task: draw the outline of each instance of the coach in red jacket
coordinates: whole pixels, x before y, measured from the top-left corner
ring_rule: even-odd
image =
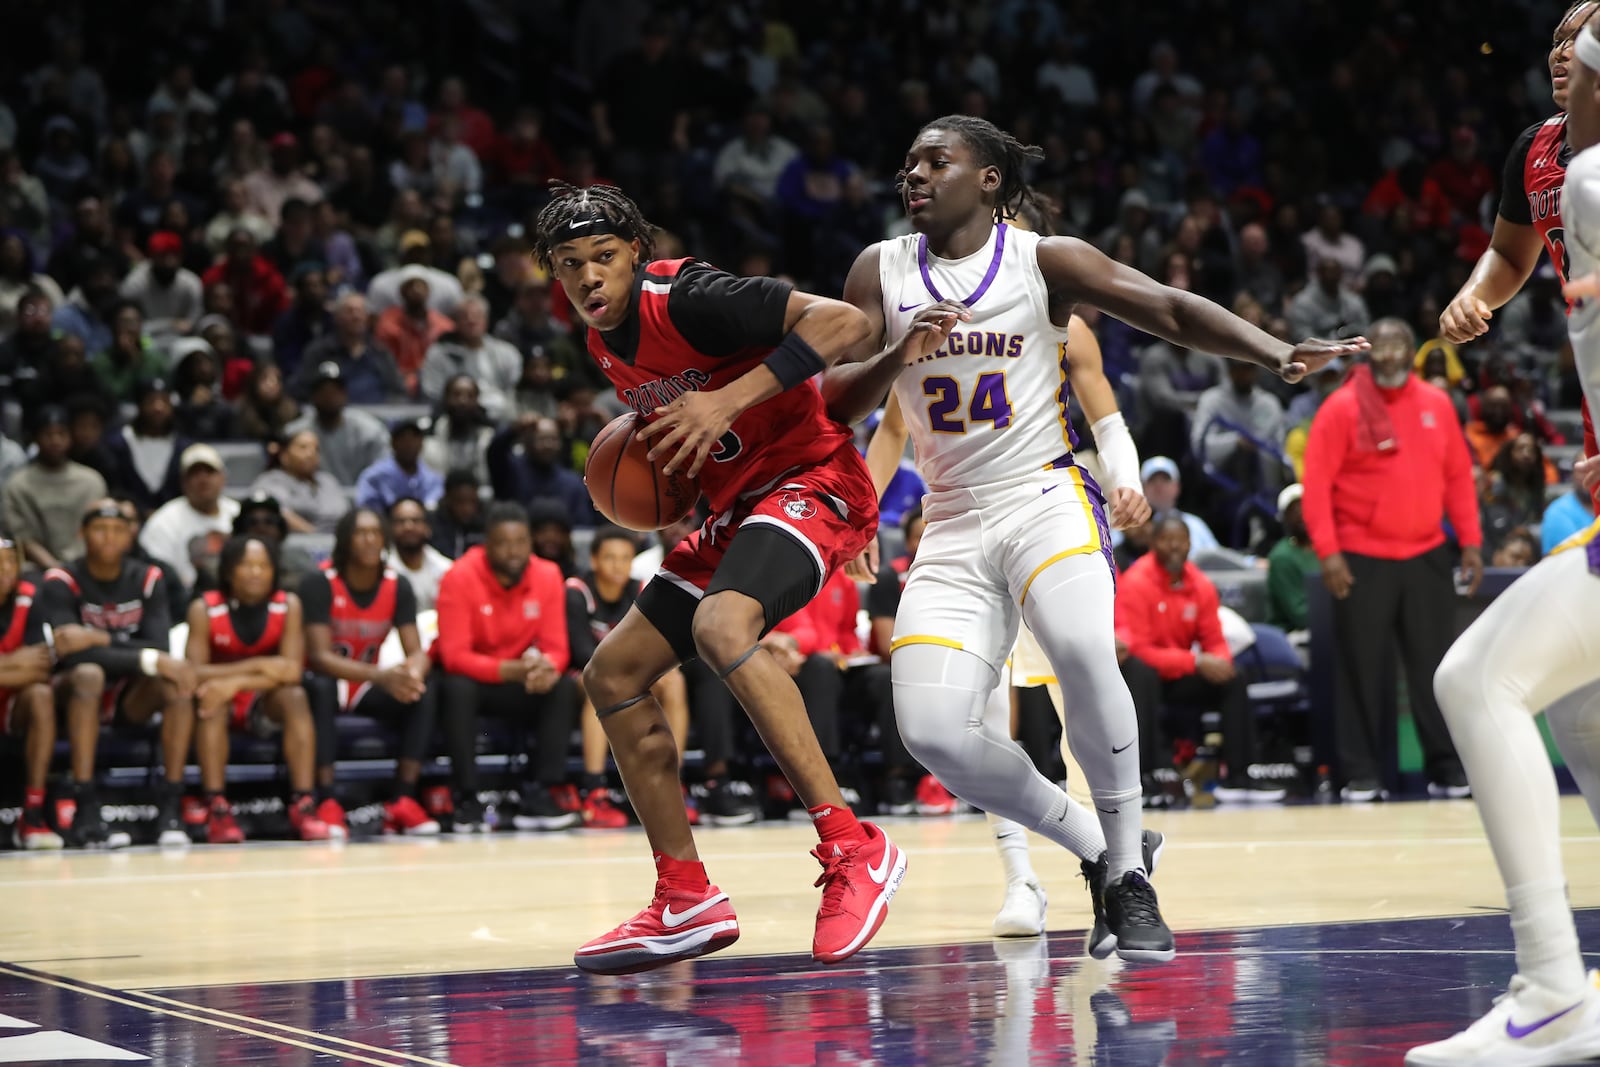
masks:
[[[437,597],[438,637],[430,651],[444,672],[440,701],[456,783],[454,825],[458,833],[484,829],[483,811],[477,800],[476,745],[480,713],[529,720],[536,737],[537,752],[531,778],[523,784],[518,828],[559,829],[577,824],[580,815],[562,810],[549,791],[565,779],[568,745],[578,722],[581,699],[573,679],[565,675],[569,662],[563,575],[556,564],[534,557],[527,511],[516,503],[499,503],[487,513],[485,545],[469,549],[443,577]]]
[[[1175,703],[1221,712],[1226,770],[1215,795],[1221,800],[1269,802],[1283,799],[1284,791],[1248,774],[1256,753],[1254,714],[1249,706],[1245,681],[1236,671],[1219,619],[1220,599],[1215,585],[1188,559],[1190,550],[1189,528],[1180,514],[1171,511],[1156,521],[1150,551],[1133,563],[1119,578],[1115,606],[1117,637],[1129,654],[1123,665],[1125,676],[1140,673],[1140,665],[1159,678],[1159,685],[1140,685],[1128,677],[1139,718],[1142,770],[1148,772],[1163,761],[1172,763],[1162,735],[1162,710]]]
[[[1303,513],[1326,586],[1334,598],[1339,687],[1336,727],[1346,801],[1365,802],[1382,796],[1378,753],[1383,752],[1387,700],[1382,688],[1387,659],[1397,639],[1406,656],[1407,688],[1433,795],[1468,796],[1466,780],[1434,697],[1432,677],[1454,636],[1453,554],[1443,526],[1446,518],[1454,529],[1470,591],[1475,591],[1482,577],[1481,534],[1471,459],[1450,398],[1443,391],[1411,375],[1414,334],[1407,323],[1390,317],[1373,325],[1370,365],[1356,366],[1347,382],[1326,399],[1312,424],[1305,455]]]

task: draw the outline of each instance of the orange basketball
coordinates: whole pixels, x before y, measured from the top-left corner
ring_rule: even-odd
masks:
[[[650,445],[637,434],[647,423],[630,411],[618,417],[601,430],[593,441],[587,457],[584,478],[595,507],[611,522],[634,531],[655,531],[674,523],[688,514],[695,506],[699,493],[696,483],[681,471],[668,476],[647,458]]]

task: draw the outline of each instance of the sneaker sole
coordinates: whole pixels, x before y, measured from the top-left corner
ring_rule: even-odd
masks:
[[[461,835],[469,835],[479,833],[488,833],[490,830],[486,823],[452,823],[452,832]]]
[[[57,835],[54,840],[40,836],[34,836],[20,842],[15,842],[15,848],[26,851],[55,851],[64,850],[65,842]]]
[[[157,840],[157,846],[164,848],[185,848],[190,846],[194,843],[186,832],[179,830],[166,830],[161,833]]]
[[[844,948],[836,952],[824,954],[813,953],[813,958],[822,963],[832,965],[845,961],[863,948],[879,930],[886,919],[888,905],[903,880],[908,864],[906,854],[891,842],[889,847],[895,847],[897,855],[883,886],[871,907],[861,930]]]
[[[1125,949],[1119,944],[1116,949],[1116,954],[1119,959],[1128,962],[1153,963],[1162,963],[1169,962],[1175,958],[1175,946],[1162,949]]]
[[[717,815],[701,814],[700,820],[710,826],[729,826],[748,825],[758,821],[760,816],[755,812],[747,812],[734,815]]]
[[[731,918],[670,935],[631,938],[587,952],[580,949],[574,956],[574,966],[588,973],[602,975],[621,975],[639,973],[716,952],[735,943],[739,937],[737,919]]]
[[[918,815],[926,817],[935,817],[952,815],[957,813],[958,809],[956,805],[926,805],[918,804],[915,809]]]
[[[556,816],[513,816],[513,825],[515,829],[523,831],[552,831],[572,828],[582,823],[581,815],[575,812]]]
[[[1265,790],[1237,789],[1229,787],[1219,787],[1212,791],[1217,800],[1228,803],[1259,804],[1281,803],[1287,796],[1287,790]]]

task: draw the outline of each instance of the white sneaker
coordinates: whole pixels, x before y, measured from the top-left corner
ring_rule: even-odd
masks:
[[[1031,879],[1024,881],[1014,881],[1009,883],[1004,901],[992,924],[992,935],[999,937],[1036,937],[1044,932],[1047,903],[1047,896],[1039,882]]]
[[[1585,1060],[1600,1055],[1600,972],[1590,972],[1588,987],[1578,1001],[1556,997],[1520,976],[1512,977],[1508,992],[1498,997],[1489,1012],[1465,1030],[1445,1040],[1415,1048],[1405,1056],[1406,1067],[1545,1067]]]

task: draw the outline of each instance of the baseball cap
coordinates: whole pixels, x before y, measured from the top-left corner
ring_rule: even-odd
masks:
[[[281,531],[287,536],[287,525],[282,513],[280,502],[269,493],[258,490],[240,502],[240,510],[233,523],[233,534],[238,535],[244,532],[250,519],[254,514],[263,512],[268,514],[275,519]]]
[[[135,384],[134,399],[136,403],[141,402],[148,396],[154,394],[170,395],[173,391],[170,383],[164,379],[158,377],[141,380]]]
[[[91,503],[81,517],[80,528],[97,519],[115,519],[127,522],[127,517],[123,512],[121,506],[114,500],[107,498]]]
[[[1157,474],[1164,474],[1175,481],[1179,480],[1179,469],[1174,460],[1160,455],[1146,460],[1141,467],[1140,472],[1141,481],[1147,481]]]
[[[1121,198],[1119,205],[1120,209],[1137,208],[1148,211],[1151,207],[1150,198],[1142,189],[1134,188],[1126,191]]]
[[[150,236],[147,246],[149,254],[153,256],[170,252],[177,253],[182,251],[183,245],[182,238],[176,233],[169,231],[158,231]]]
[[[390,421],[389,428],[391,435],[397,435],[405,431],[414,431],[419,434],[426,435],[431,427],[431,420],[425,416],[401,416]]]
[[[1289,506],[1303,498],[1304,488],[1301,483],[1295,483],[1284,488],[1277,497],[1277,512],[1280,519],[1284,516]]]
[[[331,360],[322,362],[318,365],[312,381],[312,389],[326,382],[337,382],[343,384],[344,380],[342,370],[337,362]]]
[[[297,139],[293,133],[285,131],[277,134],[272,137],[270,142],[270,146],[275,149],[286,148],[293,148],[297,147],[298,143]]]
[[[67,410],[64,406],[56,404],[47,404],[40,408],[32,420],[32,424],[34,432],[53,426],[65,427],[70,425],[69,415]]]
[[[196,443],[185,449],[180,458],[180,472],[185,475],[195,466],[208,466],[219,472],[226,472],[226,466],[219,452],[210,444]]]
[[[414,248],[424,248],[431,247],[431,240],[426,232],[417,229],[413,229],[404,232],[401,236],[398,243],[398,250],[403,253]]]

